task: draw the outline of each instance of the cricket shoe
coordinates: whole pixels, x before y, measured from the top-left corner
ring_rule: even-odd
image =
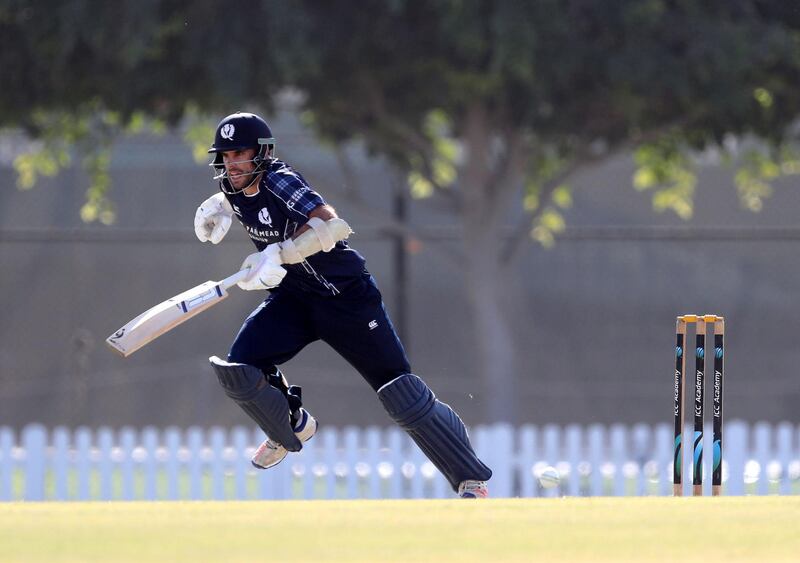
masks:
[[[258,448],[251,459],[252,465],[259,469],[268,469],[280,463],[287,455],[288,451],[278,442],[268,438]],[[300,417],[297,423],[294,427],[295,434],[301,442],[305,442],[309,440],[313,437],[317,430],[318,425],[316,419],[305,410],[300,408]]]
[[[460,482],[458,489],[458,496],[462,498],[489,498],[489,493],[488,486],[486,481],[468,480]]]

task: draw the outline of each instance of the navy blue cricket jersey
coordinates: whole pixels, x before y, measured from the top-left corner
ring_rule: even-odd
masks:
[[[268,373],[292,358],[307,345],[317,340],[323,340],[354,366],[376,391],[391,380],[410,372],[408,359],[385,309],[380,292],[365,267],[365,259],[341,240],[329,253],[318,252],[299,264],[284,266],[288,272],[281,283],[246,319],[229,351],[228,361],[255,366]],[[225,194],[235,213],[258,249],[289,238],[306,222],[311,211],[325,202],[296,171],[283,162],[275,160],[268,166],[260,181],[258,194],[248,196],[241,192],[231,195]]]
[[[276,159],[267,166],[259,185],[259,191],[251,196],[239,192],[235,194],[225,194],[240,222],[260,252],[270,244],[291,238],[298,228],[307,222],[311,211],[325,202],[321,196],[313,190],[301,175],[284,162]],[[364,258],[344,241],[339,241],[330,252],[319,252],[309,257],[302,263],[284,265],[288,272],[279,288],[309,291],[322,295],[336,295],[368,274]]]

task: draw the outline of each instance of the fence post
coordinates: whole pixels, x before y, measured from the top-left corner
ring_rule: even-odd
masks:
[[[604,477],[602,473],[602,466],[604,462],[604,452],[605,430],[601,425],[592,425],[589,429],[589,462],[591,467],[590,480],[590,496],[600,496],[604,494]]]
[[[627,428],[620,424],[613,424],[610,429],[610,437],[611,459],[614,467],[613,482],[613,496],[626,496],[626,479],[624,473],[624,466],[627,460],[626,446],[627,444]]]
[[[182,444],[181,432],[178,428],[170,427],[164,431],[164,443],[166,451],[165,465],[167,486],[166,493],[167,500],[176,500],[180,498],[179,485],[180,461],[179,457]]]
[[[92,442],[92,433],[90,429],[86,427],[80,427],[75,430],[74,437],[76,450],[75,469],[77,473],[77,499],[81,501],[88,501],[91,497],[91,484],[90,482],[92,470],[91,452]]]
[[[225,483],[224,464],[225,434],[223,428],[215,427],[210,430],[210,444],[212,457],[211,462],[212,496],[213,500],[225,500]]]
[[[103,500],[111,500],[113,497],[113,480],[114,464],[112,459],[113,439],[113,433],[110,428],[105,427],[98,429],[97,436],[97,444],[99,457],[97,465],[99,473],[100,491],[99,499]]]
[[[644,497],[647,493],[647,486],[648,482],[645,473],[645,467],[650,455],[650,448],[653,443],[651,439],[651,428],[644,424],[638,424],[634,426],[631,437],[632,441],[632,459],[636,464],[637,469],[635,495]]]
[[[381,479],[376,468],[380,462],[381,433],[379,428],[375,427],[369,427],[366,431],[366,440],[368,472],[368,498],[375,499],[381,498]]]
[[[323,493],[324,498],[331,499],[337,498],[336,483],[336,471],[338,463],[338,431],[334,428],[323,428],[320,438],[322,446],[320,450],[322,454],[320,462],[326,467],[324,478],[325,489]]]
[[[360,432],[358,428],[350,426],[345,429],[345,436],[344,440],[345,446],[345,456],[347,468],[346,477],[346,498],[351,499],[355,499],[360,497],[359,482],[359,477],[356,471],[356,467],[360,460],[360,446],[359,442]],[[400,467],[397,471],[400,472]]]
[[[12,479],[15,463],[12,457],[12,450],[14,446],[14,433],[12,429],[7,427],[0,427],[0,501],[7,501],[12,500],[13,496],[12,485]]]
[[[746,461],[748,433],[747,427],[745,423],[739,420],[730,422],[725,430],[725,434],[723,444],[723,457],[727,463],[728,469],[728,481],[725,493],[731,495],[744,495],[744,470]]]
[[[655,457],[658,485],[658,494],[662,496],[670,495],[672,490],[673,437],[672,430],[669,425],[665,423],[661,423],[656,426],[655,433]]]
[[[403,492],[404,478],[402,468],[404,461],[403,451],[402,451],[406,436],[405,432],[399,428],[392,427],[387,430],[387,442],[389,450],[389,460],[393,467],[393,471],[390,482],[389,493],[389,497],[397,499],[403,497]]]
[[[44,500],[44,484],[45,476],[46,454],[45,450],[46,444],[46,429],[42,426],[35,423],[24,428],[22,436],[23,446],[26,452],[25,467],[25,500],[30,501],[39,501]]]
[[[792,460],[792,424],[785,422],[779,425],[777,429],[777,456],[781,469],[779,480],[779,494],[784,495],[791,494],[791,479],[789,473],[789,467]],[[798,454],[800,457],[800,450]]]
[[[158,459],[158,431],[153,427],[146,427],[142,433],[142,446],[146,454],[143,459],[144,487],[144,500],[155,500],[158,496],[157,485],[159,460]]]
[[[247,475],[250,467],[252,467],[247,456],[247,449],[249,445],[249,433],[243,426],[236,426],[231,433],[231,441],[233,446],[234,454],[233,466],[235,481],[235,498],[241,500],[248,499],[247,484]]]
[[[317,475],[315,473],[315,467],[317,463],[317,453],[319,440],[311,440],[303,445],[302,451],[294,456],[302,465],[304,469],[302,480],[302,498],[310,500],[315,498],[315,487]]]
[[[569,467],[569,471],[567,475],[562,475],[562,483],[561,488],[562,494],[573,496],[579,496],[581,492],[579,467],[581,462],[581,456],[582,436],[581,427],[573,424],[566,427],[565,432],[565,448],[566,460]]]
[[[295,475],[294,466],[298,463],[293,453],[289,454],[285,460],[273,468],[263,472],[267,478],[271,480],[276,494],[276,498],[283,499],[290,499],[295,498]]]
[[[409,496],[415,499],[424,498],[424,485],[423,466],[428,460],[420,449],[409,436],[407,440],[407,458],[413,469],[411,473]]]
[[[118,439],[121,452],[120,468],[122,487],[122,500],[131,501],[135,499],[135,458],[138,453],[136,431],[130,427],[125,427],[120,430]]]
[[[515,466],[514,451],[514,431],[510,424],[501,423],[491,426],[490,437],[492,448],[492,469],[493,473],[491,487],[492,497],[511,497],[513,493],[513,486],[514,482],[513,475]]]
[[[203,468],[205,461],[203,458],[203,450],[204,444],[203,431],[200,427],[192,426],[187,431],[187,443],[189,451],[190,460],[188,468],[189,472],[189,498],[193,500],[200,500],[204,498],[203,483]]]
[[[544,453],[542,463],[555,467],[562,461],[561,456],[561,450],[562,434],[560,426],[549,424],[544,427],[543,434]],[[541,494],[544,497],[557,497],[561,494],[563,485],[559,483],[559,486],[551,489],[542,489]]]
[[[56,427],[52,433],[53,451],[51,465],[54,483],[54,500],[67,500],[69,495],[68,488],[70,433],[68,429],[64,427]]]
[[[520,473],[520,496],[527,498],[536,496],[537,488],[533,468],[538,452],[538,433],[536,427],[531,425],[525,425],[518,431],[518,450],[520,453],[517,459],[518,470]]]
[[[771,440],[771,426],[765,422],[758,422],[755,426],[754,444],[755,446],[755,458],[759,466],[758,479],[756,489],[758,495],[766,495],[769,491],[768,467],[770,462]]]

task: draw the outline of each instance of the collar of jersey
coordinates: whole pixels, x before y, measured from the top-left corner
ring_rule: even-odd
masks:
[[[243,189],[241,193],[246,197],[255,197],[259,195],[260,191],[261,182],[263,181],[263,174],[262,176],[258,183],[256,184],[257,190],[256,192],[252,194],[248,194],[244,192],[244,190]]]

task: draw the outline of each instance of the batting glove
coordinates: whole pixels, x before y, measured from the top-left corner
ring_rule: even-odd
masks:
[[[270,289],[278,286],[281,282],[287,273],[286,269],[281,266],[280,247],[277,242],[268,246],[263,251],[251,254],[244,261],[241,269],[250,268],[250,274],[237,284],[242,290],[259,290]]]
[[[232,221],[233,209],[223,193],[220,192],[205,200],[198,208],[195,216],[194,225],[197,238],[202,242],[210,241],[214,244],[219,243],[224,237],[230,228]]]

